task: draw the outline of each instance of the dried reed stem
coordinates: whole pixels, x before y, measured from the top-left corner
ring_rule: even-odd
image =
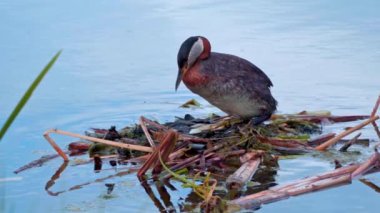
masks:
[[[374,116],[363,122],[339,134],[334,138],[333,138],[318,146],[315,149],[319,151],[324,151],[329,147],[337,143],[339,140],[355,131],[356,131],[373,122],[380,118],[378,117],[380,116]]]
[[[241,165],[241,167],[228,177],[226,181],[227,187],[229,189],[237,189],[239,190],[246,185],[247,182],[251,180],[252,177],[256,172],[258,168],[261,161],[261,158],[255,158],[257,159],[253,159],[249,160]]]
[[[69,161],[67,156],[62,150],[55,142],[50,136],[49,134],[52,133],[74,137],[78,138],[92,142],[100,143],[112,146],[123,148],[140,151],[145,152],[153,152],[152,148],[144,146],[138,145],[128,144],[115,142],[113,141],[92,137],[78,134],[56,129],[51,129],[46,131],[43,135],[45,138],[50,144],[65,161]]]
[[[169,130],[166,135],[164,139],[160,144],[156,150],[154,150],[142,167],[140,169],[137,174],[138,177],[141,182],[142,180],[143,182],[145,173],[152,167],[157,170],[156,167],[159,163],[159,157],[160,153],[161,153],[163,160],[166,161],[170,153],[171,153],[178,138],[178,133],[174,131],[170,130]]]
[[[372,117],[374,117],[376,114],[378,110],[380,103],[380,96],[379,96],[375,105],[372,111],[371,116]],[[380,131],[378,125],[377,126],[376,122],[372,122],[372,124],[379,139],[380,139]]]
[[[147,128],[144,120],[146,120],[141,116],[139,121],[140,123],[140,125],[149,143],[154,150],[156,146]]]
[[[372,117],[374,117],[376,114],[380,105],[380,94],[375,105],[372,111],[371,116]]]

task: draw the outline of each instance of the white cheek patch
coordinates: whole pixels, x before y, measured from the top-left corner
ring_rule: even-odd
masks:
[[[194,64],[197,59],[202,53],[204,49],[203,42],[201,38],[198,38],[198,39],[193,45],[190,51],[188,58],[188,67],[190,67]]]

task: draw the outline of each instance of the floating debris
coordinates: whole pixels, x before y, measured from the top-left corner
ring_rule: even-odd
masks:
[[[78,142],[73,142],[69,144],[68,149],[70,151],[70,155],[72,156],[74,155],[78,155],[82,154],[86,152],[90,149],[91,145],[90,143],[81,141],[76,141]]]
[[[109,196],[112,192],[114,188],[115,184],[113,183],[106,183],[105,185],[107,188],[107,193]]]
[[[180,106],[180,107],[185,108],[197,108],[201,107],[201,104],[197,101],[194,99],[192,99],[188,101]]]

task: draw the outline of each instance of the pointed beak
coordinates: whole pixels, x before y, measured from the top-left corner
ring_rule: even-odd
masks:
[[[182,80],[183,73],[182,69],[179,69],[178,72],[178,74],[175,86],[175,90],[176,92]]]

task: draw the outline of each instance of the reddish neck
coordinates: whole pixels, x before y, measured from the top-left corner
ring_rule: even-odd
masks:
[[[201,37],[201,39],[203,43],[203,51],[200,55],[197,60],[192,67],[185,71],[183,78],[183,82],[189,87],[193,87],[192,88],[201,86],[209,82],[209,78],[200,71],[201,67],[200,63],[204,60],[206,60],[210,55],[211,51],[211,47],[210,43],[207,38],[203,37]]]
[[[201,86],[207,83],[209,79],[208,78],[207,76],[202,73],[201,73],[200,69],[201,65],[200,64],[200,60],[197,60],[197,61],[190,69],[186,70],[183,77],[183,81],[186,85],[188,87],[196,87]]]

